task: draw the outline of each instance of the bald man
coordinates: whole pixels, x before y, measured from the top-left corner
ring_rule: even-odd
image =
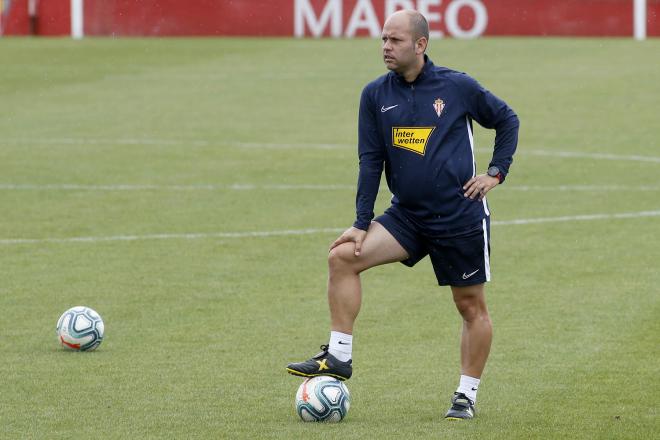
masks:
[[[485,194],[503,182],[509,170],[517,144],[519,123],[516,115],[509,106],[466,74],[434,65],[425,53],[430,38],[427,20],[417,11],[406,10],[396,12],[386,20],[382,33],[383,60],[389,72],[367,85],[361,95],[358,132],[359,174],[356,202],[356,221],[330,246],[328,292],[331,326],[329,344],[321,346],[322,351],[307,361],[289,364],[286,370],[291,374],[306,377],[328,375],[344,381],[352,376],[352,343],[353,327],[361,305],[360,273],[372,267],[398,261],[410,267],[429,255],[439,286],[450,286],[454,302],[463,320],[461,343],[461,373],[458,387],[451,400],[451,406],[445,417],[451,421],[474,418],[477,392],[491,346],[492,326],[485,299],[485,283],[490,280],[490,213]],[[478,175],[474,152],[472,121],[496,131],[492,158],[486,172]],[[375,219],[373,211],[383,169],[392,195],[391,207]]]

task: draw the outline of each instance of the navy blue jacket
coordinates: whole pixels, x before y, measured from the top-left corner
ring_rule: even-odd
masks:
[[[374,216],[373,210],[379,187],[381,175],[384,168],[388,187],[393,194],[392,204],[401,208],[408,218],[428,233],[439,233],[478,223],[489,214],[487,202],[464,197],[463,185],[477,173],[472,132],[472,119],[486,128],[494,128],[496,132],[494,152],[489,166],[497,166],[505,177],[508,172],[517,145],[519,122],[517,116],[507,104],[466,74],[435,65],[425,56],[425,64],[419,76],[411,83],[393,72],[389,72],[367,85],[362,91],[359,114],[359,175],[356,202],[357,218],[353,226],[366,230]]]

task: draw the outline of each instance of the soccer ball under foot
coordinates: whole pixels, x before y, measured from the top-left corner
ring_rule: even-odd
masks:
[[[351,398],[348,389],[344,383],[334,378],[327,376],[320,376],[306,379],[299,387],[296,396],[296,411],[302,420],[308,422],[339,422],[345,418],[350,407]]]
[[[104,335],[104,324],[102,318],[97,312],[90,308],[82,306],[78,306],[69,309],[62,314],[57,323],[56,331],[58,339],[62,346],[68,349],[78,351],[90,351],[96,349],[102,342]]]

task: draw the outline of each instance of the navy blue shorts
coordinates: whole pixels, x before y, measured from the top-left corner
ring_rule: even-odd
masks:
[[[374,220],[387,229],[408,253],[409,258],[401,262],[411,268],[428,254],[431,260],[438,283],[442,286],[467,286],[479,284],[490,281],[490,246],[489,242],[490,234],[490,218],[486,217],[479,223],[440,234],[429,235],[408,219],[399,207],[391,206],[385,213]]]

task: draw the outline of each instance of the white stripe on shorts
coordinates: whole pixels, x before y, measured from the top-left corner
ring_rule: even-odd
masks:
[[[490,264],[489,260],[488,239],[488,233],[486,220],[485,217],[482,221],[483,234],[484,240],[484,263],[485,267],[486,281],[490,281]]]

